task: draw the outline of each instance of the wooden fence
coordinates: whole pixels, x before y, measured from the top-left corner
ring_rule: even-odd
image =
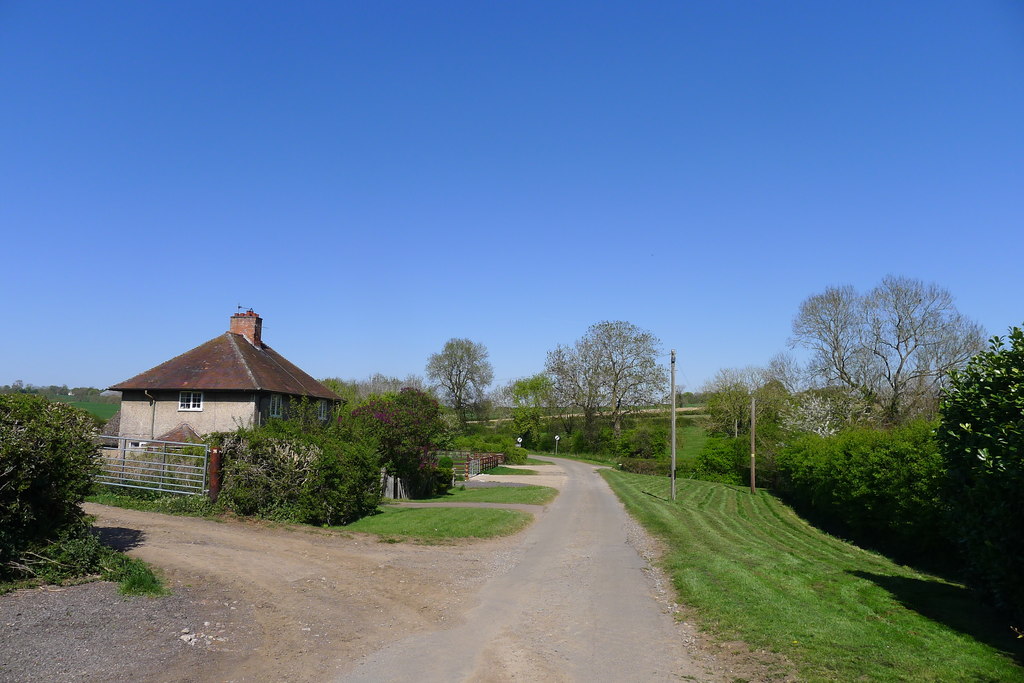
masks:
[[[433,454],[438,457],[447,457],[452,458],[455,480],[466,480],[481,473],[481,471],[504,464],[505,460],[505,453],[477,453],[466,451],[438,451]]]

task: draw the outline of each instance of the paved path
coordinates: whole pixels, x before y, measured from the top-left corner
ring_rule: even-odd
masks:
[[[697,660],[692,633],[673,619],[666,605],[658,600],[648,564],[629,543],[629,535],[640,533],[593,465],[551,459],[566,471],[559,496],[524,535],[524,541],[512,553],[503,571],[485,583],[477,596],[478,602],[455,628],[407,637],[365,657],[340,679],[344,681],[630,681],[719,680],[706,665]]]

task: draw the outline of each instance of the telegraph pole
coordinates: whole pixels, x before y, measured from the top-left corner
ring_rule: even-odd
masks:
[[[753,395],[751,398],[750,417],[751,426],[750,437],[750,488],[751,494],[756,494],[756,471],[755,448],[756,418],[756,399]]]
[[[671,497],[674,502],[676,499],[676,380],[676,352],[673,348],[671,352],[671,417],[670,421],[671,425]]]

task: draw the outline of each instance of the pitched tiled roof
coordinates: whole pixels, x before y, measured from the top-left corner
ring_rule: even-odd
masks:
[[[258,348],[254,346],[243,336],[227,332],[185,353],[134,377],[110,387],[114,390],[217,390],[262,391],[335,400],[342,400],[340,396],[331,391],[265,344]]]
[[[190,424],[186,423],[181,423],[174,428],[158,436],[153,440],[162,441],[166,441],[178,443],[202,443],[202,439]]]

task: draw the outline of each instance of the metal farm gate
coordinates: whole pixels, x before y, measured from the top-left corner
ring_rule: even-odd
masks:
[[[100,461],[101,471],[96,481],[105,485],[193,495],[205,494],[209,490],[208,467],[210,447],[206,444],[199,444],[152,440],[141,441],[118,438],[108,439],[108,443],[117,442],[112,446],[105,446],[100,449]]]

